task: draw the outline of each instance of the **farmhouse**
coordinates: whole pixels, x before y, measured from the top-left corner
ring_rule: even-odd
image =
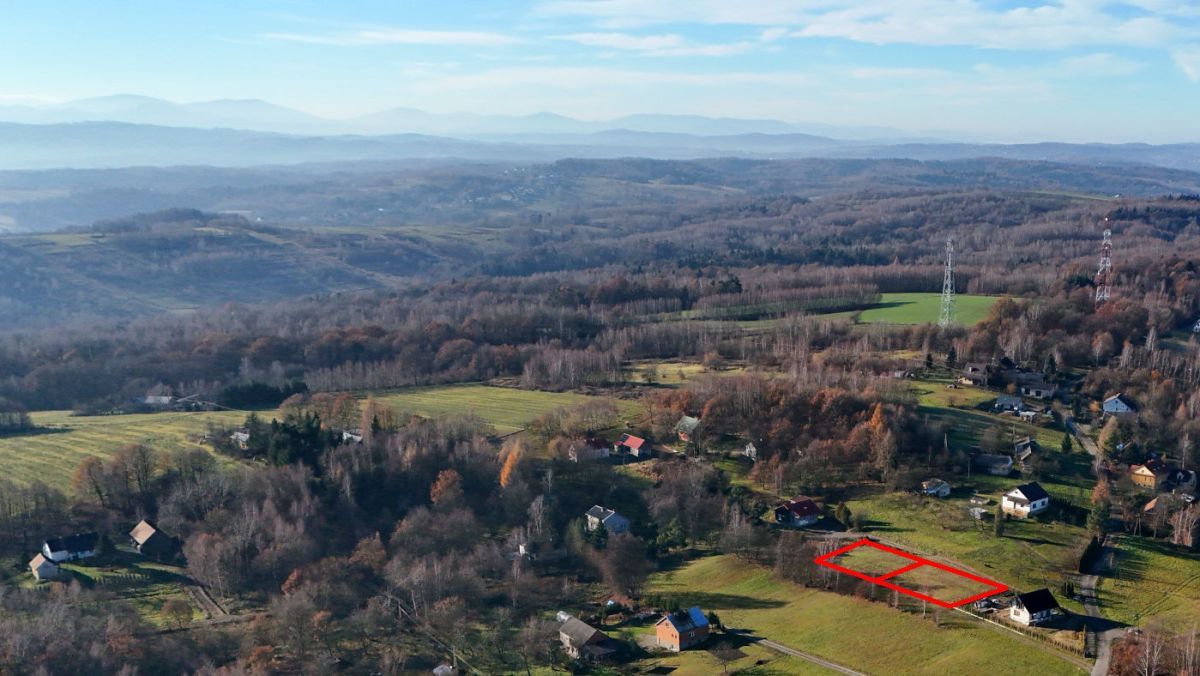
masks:
[[[168,555],[174,550],[174,540],[163,533],[147,520],[142,520],[129,533],[132,544],[141,555],[157,558]]]
[[[971,463],[974,468],[987,472],[989,474],[999,476],[1006,476],[1012,471],[1013,465],[1013,461],[1012,457],[1006,455],[990,454],[976,454],[971,457]]]
[[[56,579],[60,573],[60,568],[55,562],[47,558],[42,553],[38,553],[29,563],[29,568],[34,577],[39,581]]]
[[[1103,413],[1106,415],[1118,416],[1126,416],[1135,413],[1135,410],[1131,403],[1125,400],[1122,394],[1119,393],[1104,400],[1102,406]]]
[[[998,411],[1021,411],[1025,405],[1019,396],[1005,394],[1001,394],[997,398],[994,404],[994,409]]]
[[[586,439],[576,439],[571,441],[567,451],[568,459],[573,462],[592,461],[610,457],[608,444],[604,440],[593,437]]]
[[[1010,617],[1015,621],[1026,626],[1038,624],[1049,620],[1063,611],[1048,589],[1043,588],[1032,592],[1018,595],[1014,600],[1010,610]]]
[[[1141,487],[1156,490],[1163,486],[1169,479],[1172,473],[1165,463],[1156,458],[1150,458],[1143,465],[1130,465],[1130,478],[1133,483]]]
[[[1039,399],[1049,399],[1054,397],[1057,392],[1057,387],[1053,384],[1046,382],[1040,374],[1026,371],[1016,372],[1013,378],[1021,394],[1028,397]]]
[[[1004,513],[1023,518],[1036,514],[1046,509],[1050,502],[1050,495],[1036,482],[1031,482],[1014,488],[1004,495],[1001,502],[1001,508]]]
[[[656,639],[659,647],[676,652],[688,649],[705,641],[709,637],[710,631],[709,622],[699,607],[692,607],[687,610],[664,615],[656,624]]]
[[[922,482],[922,492],[926,495],[938,497],[946,497],[950,495],[952,489],[950,485],[945,481],[937,478],[933,478],[926,481]]]
[[[609,656],[616,652],[615,642],[602,632],[572,616],[568,616],[559,629],[559,639],[565,653],[575,659],[599,660]]]
[[[596,531],[602,524],[608,533],[615,535],[628,532],[630,525],[629,520],[613,510],[607,509],[599,505],[595,505],[585,513],[587,531]]]
[[[794,527],[805,527],[814,524],[820,519],[823,510],[809,497],[799,496],[775,508],[775,519],[777,523]]]
[[[628,434],[622,434],[614,446],[614,451],[618,453],[626,453],[638,458],[649,457],[652,452],[651,446],[645,439]]]
[[[1037,444],[1030,437],[1026,437],[1014,443],[1014,459],[1023,466],[1032,458]]]
[[[250,434],[248,430],[236,430],[230,436],[230,441],[233,445],[242,450],[246,450],[250,440]]]
[[[53,538],[45,541],[42,548],[42,554],[48,559],[56,563],[95,557],[99,534],[94,533],[76,534],[61,538]]]
[[[969,384],[984,387],[988,384],[988,368],[986,364],[980,363],[968,363],[963,370],[960,381],[964,384]]]
[[[700,420],[697,418],[683,415],[676,425],[676,431],[679,439],[684,442],[690,442],[700,424]]]

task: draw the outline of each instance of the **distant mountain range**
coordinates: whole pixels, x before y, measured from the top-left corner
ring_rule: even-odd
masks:
[[[0,106],[0,122],[31,124],[55,124],[85,122],[118,122],[176,127],[223,128],[307,135],[384,134],[419,134],[464,137],[483,137],[499,134],[586,134],[617,129],[648,132],[671,132],[697,135],[776,134],[817,134],[849,139],[897,139],[922,140],[899,129],[790,123],[767,119],[712,118],[694,115],[639,114],[603,121],[585,121],[551,113],[514,116],[469,113],[437,114],[410,108],[394,108],[350,119],[328,119],[256,99],[179,103],[147,96],[122,94],[41,106],[23,105]]]
[[[912,137],[897,129],[785,123],[768,119],[711,118],[693,115],[633,115],[606,121],[584,121],[551,113],[517,116],[474,114],[435,114],[409,108],[397,108],[348,120],[326,119],[259,100],[222,100],[193,103],[178,103],[145,96],[116,95],[45,106],[0,106],[0,170],[200,165],[235,167],[337,162],[440,160],[528,163],[571,157],[597,159],[631,157],[679,160],[713,157],[741,157],[759,159],[829,158],[948,160],[985,157],[1101,165],[1137,163],[1200,172],[1200,144],[985,144]]]
[[[598,159],[633,157],[680,160],[713,157],[740,157],[756,159],[832,158],[948,160],[987,157],[1093,165],[1139,164],[1200,172],[1200,144],[1147,145],[1143,144],[983,144],[846,140],[802,133],[703,135],[672,132],[612,130],[584,133],[531,133],[493,134],[482,137],[456,137],[419,134],[358,135],[305,135],[222,128],[175,127],[121,122],[84,122],[51,124],[0,123],[0,170],[202,165],[223,167],[421,160],[442,160],[522,163],[551,161],[568,157]]]

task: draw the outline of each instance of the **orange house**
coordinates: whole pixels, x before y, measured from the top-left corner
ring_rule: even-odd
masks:
[[[656,624],[656,639],[659,647],[675,652],[679,652],[700,644],[708,639],[710,632],[710,627],[707,619],[703,612],[697,607],[693,607],[687,610],[664,615]]]
[[[1130,468],[1130,478],[1136,485],[1156,491],[1169,476],[1169,471],[1159,460],[1151,459],[1143,465],[1132,465]]]

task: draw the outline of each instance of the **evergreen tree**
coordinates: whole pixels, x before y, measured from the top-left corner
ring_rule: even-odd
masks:
[[[1003,537],[1004,533],[1004,523],[1007,516],[998,510],[995,516],[993,526],[994,536],[998,538]]]
[[[925,369],[932,369],[934,366],[934,360],[933,356],[931,352],[927,352],[925,356]]]
[[[958,357],[957,352],[954,346],[951,346],[948,350],[945,363],[947,368],[953,370],[956,366]]]
[[[1065,454],[1070,454],[1073,450],[1073,444],[1070,432],[1065,432],[1061,444],[1061,451]]]

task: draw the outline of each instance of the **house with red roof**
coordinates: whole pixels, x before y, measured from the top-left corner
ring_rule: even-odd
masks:
[[[796,527],[806,527],[814,524],[822,517],[822,510],[818,504],[809,497],[799,496],[775,508],[775,519],[778,524]]]
[[[626,453],[634,457],[639,458],[650,457],[652,453],[651,444],[644,439],[630,434],[622,434],[614,445],[614,451],[617,453]]]

